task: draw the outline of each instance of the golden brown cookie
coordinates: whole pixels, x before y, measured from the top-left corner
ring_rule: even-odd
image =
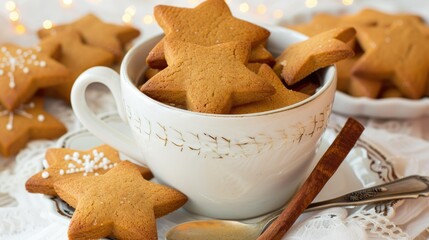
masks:
[[[172,103],[178,105],[186,105],[189,110],[199,112],[224,114],[229,112],[232,106],[240,105],[260,100],[275,93],[274,89],[266,80],[249,70],[246,65],[250,50],[250,45],[245,42],[230,42],[207,47],[166,38],[165,41],[165,56],[168,63],[168,67],[160,72],[149,80],[141,87],[141,91],[151,97],[159,101],[166,103]]]
[[[168,66],[164,54],[164,39],[162,39],[151,51],[148,56],[148,60],[147,62],[150,67],[155,69],[162,70]],[[251,53],[249,57],[249,63],[257,63],[261,64],[265,63],[271,66],[275,64],[275,60],[272,54],[267,50],[263,44],[261,44],[251,49]]]
[[[321,86],[320,79],[320,75],[316,73],[312,73],[312,74],[308,76],[302,80],[295,84],[290,86],[287,86],[287,88],[292,90],[298,92],[309,95],[310,96],[316,93],[317,89]]]
[[[164,31],[165,35],[172,39],[196,44],[204,46],[209,46],[232,41],[243,41],[250,42],[253,47],[257,47],[267,39],[269,35],[269,31],[263,28],[248,22],[233,17],[230,10],[224,0],[208,0],[203,2],[195,8],[183,8],[161,5],[155,6],[154,15],[158,23]],[[150,67],[160,69],[166,67],[164,56],[164,42],[162,39],[149,54],[147,58],[147,62]]]
[[[347,92],[349,88],[350,80],[351,76],[351,72],[354,65],[362,55],[362,53],[359,53],[354,56],[340,61],[336,63],[337,71],[337,90],[344,92]]]
[[[111,53],[115,56],[116,61],[120,61],[124,54],[124,48],[127,43],[139,36],[140,32],[135,28],[125,25],[117,25],[104,22],[93,14],[88,14],[83,17],[70,24],[62,25],[54,27],[51,29],[42,29],[38,31],[39,38],[44,38],[56,32],[60,32],[65,29],[69,28],[70,26],[76,29],[83,37],[85,43],[89,45],[99,47]]]
[[[102,175],[122,161],[120,158],[119,153],[114,149],[107,145],[101,145],[86,151],[81,151],[72,149],[60,148],[51,148],[46,151],[45,157],[48,167],[28,179],[25,186],[28,191],[34,193],[40,193],[55,196],[57,195],[54,190],[54,183],[61,180],[68,179],[78,178],[95,175]],[[142,176],[146,179],[151,179],[153,176],[148,168],[136,165]]]
[[[427,36],[425,37],[429,38],[429,26],[427,25],[426,25],[422,27],[422,32]]]
[[[292,45],[285,49],[281,55],[276,60],[276,64],[273,69],[277,72],[280,72],[284,80],[288,85],[292,85],[299,81],[313,72],[319,69],[330,65],[354,55],[353,51],[346,43],[355,37],[355,32],[354,28],[337,28],[317,35],[307,40]]]
[[[361,78],[392,79],[393,84],[401,91],[403,95],[409,98],[416,99],[422,97],[424,94],[427,78],[429,71],[429,63],[426,58],[429,54],[429,46],[428,41],[424,34],[420,31],[419,27],[413,22],[398,21],[392,24],[387,31],[383,32],[383,37],[377,42],[375,47],[367,50],[355,65],[353,69],[353,74]]]
[[[263,64],[260,68],[258,74],[259,75],[268,81],[275,87],[276,93],[273,95],[264,99],[264,100],[236,107],[231,110],[231,114],[241,114],[261,112],[272,110],[288,106],[294,104],[303,100],[309,97],[309,95],[291,90],[287,89],[283,84],[281,80],[271,68],[267,65]]]
[[[68,232],[69,239],[96,239],[109,236],[112,236],[118,239],[157,239],[157,232],[155,218],[169,213],[179,208],[187,201],[187,197],[181,193],[175,190],[165,186],[150,182],[144,179],[138,169],[131,163],[124,161],[103,175],[97,176],[90,176],[78,179],[57,181],[54,185],[55,190],[61,198],[76,209],[71,220]]]
[[[147,68],[144,72],[144,78],[146,81],[153,77],[154,76],[161,71],[159,69]]]
[[[66,79],[65,83],[49,88],[43,92],[47,95],[63,99],[70,103],[70,93],[73,85],[78,76],[83,72],[88,69],[95,66],[110,66],[114,61],[114,56],[109,52],[101,48],[91,46],[84,44],[78,31],[70,27],[64,29],[60,32],[54,32],[50,35],[42,39],[39,45],[41,46],[43,54],[44,53],[50,54],[55,46],[61,46],[61,57],[58,59],[60,63],[67,67],[69,71],[69,75]]]
[[[367,26],[358,28],[358,31],[356,37],[358,40],[359,44],[365,52],[373,48],[376,48],[378,43],[379,43],[383,44],[384,36],[388,30],[389,29],[388,27]]]
[[[367,50],[371,48],[375,48],[377,45],[377,43],[382,43],[389,40],[384,37],[390,29],[389,27],[371,26],[365,26],[363,27],[359,27],[357,35],[358,40],[362,49]],[[397,20],[395,24],[403,24],[408,25],[408,24],[416,26],[426,37],[429,37],[429,28],[423,23],[414,20],[407,21],[401,20]]]
[[[253,48],[252,47],[251,53],[249,57],[249,63],[259,63],[263,64],[264,63],[270,66],[272,66],[275,64],[275,60],[272,54],[266,49],[264,44],[261,44],[257,46]]]
[[[426,85],[425,96],[429,97],[429,73],[426,81]],[[428,60],[429,62],[429,59]]]
[[[381,91],[380,96],[380,98],[399,98],[403,97],[402,93],[396,88],[394,87],[390,87]]]
[[[248,69],[257,74],[258,73],[260,68],[263,64],[259,63],[249,63],[246,65]]]
[[[65,82],[65,78],[68,73],[67,69],[62,65],[48,56],[41,53],[41,47],[31,48],[25,48],[10,44],[6,44],[1,46],[0,47],[0,105],[3,105],[7,110],[12,111],[20,105],[30,100],[34,95],[38,89],[61,84]]]
[[[20,105],[17,109],[10,111],[0,106],[0,154],[7,156],[14,155],[27,144],[28,141],[35,139],[54,139],[59,137],[64,134],[67,130],[63,124],[48,113],[44,111],[44,100],[39,97],[35,97],[28,103]]]
[[[379,94],[383,84],[383,82],[379,80],[367,79],[351,76],[349,85],[348,89],[348,93],[352,96],[356,97],[360,97],[377,98]]]
[[[423,19],[419,16],[411,14],[392,14],[386,13],[373,9],[364,9],[356,14],[352,15],[343,16],[341,20],[345,23],[349,23],[357,25],[365,26],[369,26],[376,27],[374,26],[383,27],[388,27],[396,21],[400,20],[401,21],[406,21],[423,22]]]

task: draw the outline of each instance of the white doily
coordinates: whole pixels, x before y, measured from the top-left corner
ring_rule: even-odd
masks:
[[[365,229],[359,225],[354,221],[348,221],[348,214],[346,210],[342,208],[332,208],[321,212],[316,214],[305,221],[299,224],[295,224],[289,232],[284,239],[287,240],[293,240],[316,239],[322,240],[339,239],[359,240],[367,238],[366,237]]]
[[[399,239],[403,240],[410,239],[410,237],[392,222],[387,218],[373,211],[367,211],[363,210],[353,214],[349,215],[346,209],[342,208],[333,208],[319,212],[303,222],[295,225],[290,231],[284,239],[287,240],[318,240],[341,239],[357,240],[368,239]]]

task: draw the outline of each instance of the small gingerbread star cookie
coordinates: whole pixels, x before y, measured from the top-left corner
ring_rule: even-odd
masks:
[[[141,87],[141,91],[151,97],[159,101],[166,103],[172,103],[178,105],[186,105],[189,110],[198,112],[223,114],[229,113],[232,106],[240,105],[260,100],[275,93],[275,91],[271,84],[261,77],[249,70],[246,65],[250,50],[250,45],[245,42],[230,42],[207,47],[166,38],[165,41],[165,55],[169,66],[154,76]]]
[[[112,236],[118,239],[157,239],[157,231],[155,219],[171,212],[181,207],[187,201],[187,197],[178,191],[168,187],[145,180],[141,175],[136,166],[126,161],[123,161],[104,175],[96,176],[89,176],[85,178],[58,181],[54,185],[55,190],[61,198],[76,209],[71,220],[68,232],[69,239],[96,239],[109,236]]]
[[[277,72],[280,73],[287,85],[292,85],[296,83],[313,72],[321,68],[326,67],[339,61],[354,56],[354,51],[346,44],[354,38],[356,32],[354,28],[337,28],[322,33],[302,42],[297,43],[290,46],[276,59],[276,64],[273,69]]]
[[[140,32],[135,28],[125,25],[119,25],[106,23],[93,14],[88,14],[83,17],[70,24],[57,26],[47,30],[43,29],[39,30],[38,34],[40,38],[44,38],[56,32],[60,32],[65,29],[69,28],[70,26],[80,32],[86,44],[102,48],[115,56],[116,61],[120,61],[124,54],[124,48],[127,43],[139,36]]]
[[[248,22],[233,17],[230,10],[224,0],[208,0],[203,2],[195,8],[183,8],[161,5],[155,6],[154,15],[158,23],[164,31],[165,35],[175,40],[193,43],[204,46],[209,46],[232,41],[242,41],[251,42],[252,48],[256,48],[267,39],[269,35],[269,31],[263,28]],[[166,62],[164,58],[164,41],[161,40],[149,54],[147,58],[147,62],[150,67],[160,69],[166,67]],[[253,54],[256,58],[261,52]],[[256,61],[259,59],[251,59]],[[261,56],[266,56],[266,53]],[[260,51],[260,49],[255,50]]]
[[[44,109],[43,105],[44,101],[41,97],[36,97],[26,104],[22,104],[12,112],[0,106],[0,154],[7,156],[13,155],[26,145],[28,141],[35,139],[54,139],[59,137],[64,134],[67,130],[63,124],[52,116],[43,110]]]
[[[33,193],[41,193],[54,196],[56,195],[53,185],[57,181],[65,179],[69,179],[83,177],[93,175],[102,175],[122,161],[119,156],[119,153],[114,149],[107,145],[102,145],[86,151],[81,151],[63,148],[51,148],[46,151],[46,160],[47,168],[28,179],[26,183],[26,190]],[[149,179],[153,177],[149,169],[145,167],[136,166],[145,179]]]
[[[68,74],[67,69],[62,65],[41,52],[41,47],[31,48],[25,48],[10,44],[6,44],[1,46],[0,47],[0,105],[3,105],[7,110],[12,111],[20,105],[30,100],[38,89],[61,84],[65,82],[65,78]]]
[[[233,108],[231,111],[232,114],[242,114],[260,112],[272,110],[288,106],[294,104],[303,100],[309,97],[309,95],[299,92],[287,89],[283,84],[281,80],[271,68],[267,65],[263,64],[259,69],[258,75],[262,76],[272,84],[276,90],[275,94],[261,101],[240,106]]]
[[[390,79],[395,86],[400,90],[405,97],[416,99],[421,98],[424,94],[427,80],[429,73],[429,64],[428,60],[429,52],[429,47],[427,38],[421,31],[418,25],[412,21],[397,21],[390,26],[388,30],[381,32],[383,34],[374,44],[374,48],[369,48],[353,67],[353,74],[361,78],[380,79],[378,80]]]
[[[65,83],[45,89],[44,92],[47,95],[60,98],[70,102],[70,92],[75,81],[80,74],[89,68],[96,66],[109,66],[113,64],[114,60],[113,54],[101,48],[84,44],[78,31],[77,31],[71,27],[69,27],[60,32],[55,32],[41,40],[40,45],[43,53],[46,52],[47,54],[51,53],[56,46],[61,46],[61,57],[58,61],[62,64],[70,71]]]

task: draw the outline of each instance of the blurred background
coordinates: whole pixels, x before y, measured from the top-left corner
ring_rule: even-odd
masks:
[[[94,13],[107,22],[117,23],[132,24],[143,32],[139,40],[161,32],[153,16],[153,6],[160,4],[172,5],[186,7],[193,7],[199,4],[203,0],[182,0],[178,1],[168,0],[158,1],[144,0],[25,0],[1,0],[0,5],[0,43],[9,42],[29,46],[37,43],[36,31],[41,28],[50,28],[55,25],[71,22],[89,12]],[[429,22],[429,1],[424,0],[305,0],[226,0],[235,16],[260,24],[278,24],[302,22],[309,20],[313,13],[326,12],[337,14],[348,12],[355,12],[363,8],[369,7],[389,12],[412,12],[422,16]]]

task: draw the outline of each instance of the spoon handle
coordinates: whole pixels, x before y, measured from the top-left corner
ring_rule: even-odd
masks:
[[[307,211],[319,210],[332,207],[353,206],[361,205],[389,200],[394,200],[412,198],[417,198],[423,196],[429,197],[429,177],[428,177],[414,175],[393,181],[392,182],[367,188],[352,192],[333,199],[318,202],[310,204],[306,210]]]
[[[364,127],[360,123],[350,117],[334,141],[324,154],[314,169],[304,183],[292,198],[281,214],[267,229],[262,235],[258,237],[258,240],[279,240],[289,229],[300,215],[309,205],[321,190],[326,183],[338,168],[349,152],[353,147],[363,131]]]
[[[421,197],[429,197],[429,177],[413,175],[384,184],[374,186],[358,190],[335,198],[317,202],[310,204],[303,212],[308,212],[318,210],[335,207],[344,207],[364,205],[368,204],[394,200],[409,199]],[[279,217],[283,210],[283,208],[270,214],[260,221],[264,223],[261,227],[261,232],[265,229],[275,220]]]

